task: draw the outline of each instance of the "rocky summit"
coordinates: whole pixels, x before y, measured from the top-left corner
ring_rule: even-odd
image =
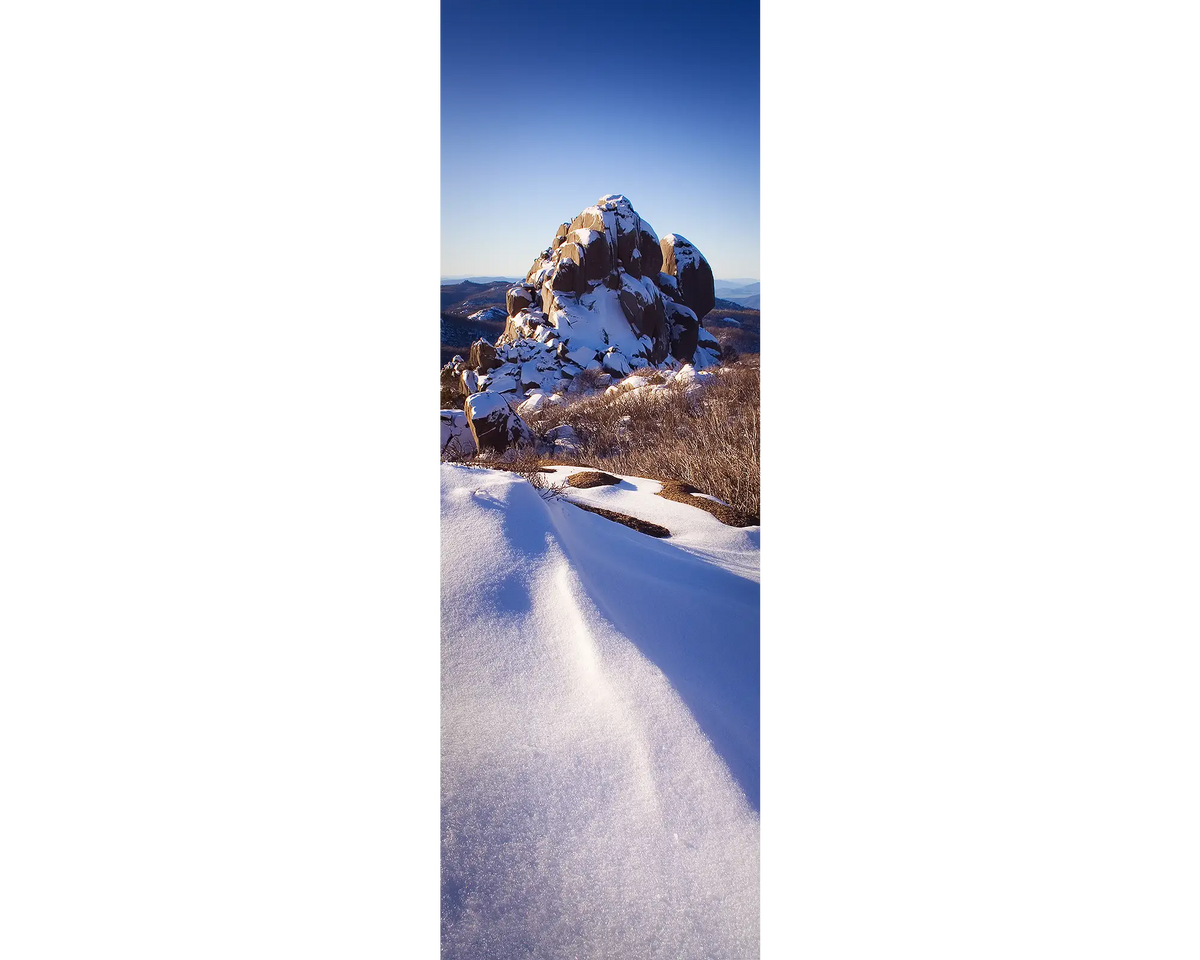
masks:
[[[560,401],[578,375],[588,369],[624,377],[635,367],[677,368],[686,363],[699,370],[717,363],[721,351],[716,339],[699,324],[715,302],[713,270],[698,249],[684,237],[670,233],[661,239],[623,195],[607,195],[558,228],[549,246],[538,255],[523,280],[507,290],[505,329],[494,345],[481,340],[472,346],[467,360],[457,356],[442,369],[442,385],[464,398],[464,413],[477,448],[501,451],[529,434],[515,407],[537,394],[551,403]]]

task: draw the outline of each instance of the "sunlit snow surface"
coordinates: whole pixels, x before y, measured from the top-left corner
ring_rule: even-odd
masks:
[[[515,474],[442,465],[442,953],[446,958],[750,958],[758,956],[758,530],[726,528],[702,510],[654,497],[657,483],[626,477],[620,487],[571,490],[570,496],[667,525],[674,536],[657,540],[560,501],[547,501]]]

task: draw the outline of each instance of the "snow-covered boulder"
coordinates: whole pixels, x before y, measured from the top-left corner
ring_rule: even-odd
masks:
[[[528,398],[522,402],[517,407],[517,414],[523,417],[528,416],[539,411],[545,406],[546,398],[546,394],[539,392],[534,392],[529,394]]]
[[[458,456],[470,456],[477,451],[476,443],[469,426],[466,414],[463,410],[444,409],[440,411],[441,431],[441,450],[443,455]]]
[[[582,453],[582,440],[570,424],[560,424],[547,431],[544,438],[551,454],[564,457],[576,456]]]
[[[548,393],[553,392],[554,386],[561,377],[559,366],[551,355],[526,360],[521,364],[520,381],[521,389],[528,395],[533,391]]]
[[[631,371],[629,362],[617,348],[611,348],[604,356],[602,361],[604,369],[609,372],[624,377],[629,375]]]
[[[481,338],[470,346],[468,367],[474,369],[480,377],[500,365],[501,361],[498,359],[496,349],[486,340]]]
[[[502,453],[511,447],[532,443],[534,438],[531,430],[521,417],[514,411],[504,396],[498,393],[488,391],[470,395],[465,401],[465,414],[470,431],[479,451],[488,450]]]
[[[697,345],[693,357],[693,362],[697,370],[704,369],[715,366],[720,362],[722,351],[719,341],[706,329],[699,327]]]
[[[507,316],[513,316],[534,303],[535,299],[533,288],[525,284],[519,284],[508,289],[506,296]]]

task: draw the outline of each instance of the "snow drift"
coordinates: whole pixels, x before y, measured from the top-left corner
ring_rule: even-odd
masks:
[[[514,474],[442,465],[442,944],[445,958],[505,957],[746,958],[758,956],[758,528],[730,529],[702,510],[654,496],[656,482],[623,477],[617,486],[570,491],[570,497],[668,526],[672,537],[656,540],[560,500],[548,500]],[[558,468],[550,483],[573,468]]]

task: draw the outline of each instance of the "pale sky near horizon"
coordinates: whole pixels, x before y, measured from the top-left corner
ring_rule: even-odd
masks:
[[[674,14],[624,0],[606,3],[599,13],[583,4],[548,7],[530,2],[443,0],[441,40],[441,275],[523,275],[563,222],[608,193],[624,193],[659,235],[680,233],[701,249],[718,279],[759,277],[759,25],[758,4],[694,3]]]

